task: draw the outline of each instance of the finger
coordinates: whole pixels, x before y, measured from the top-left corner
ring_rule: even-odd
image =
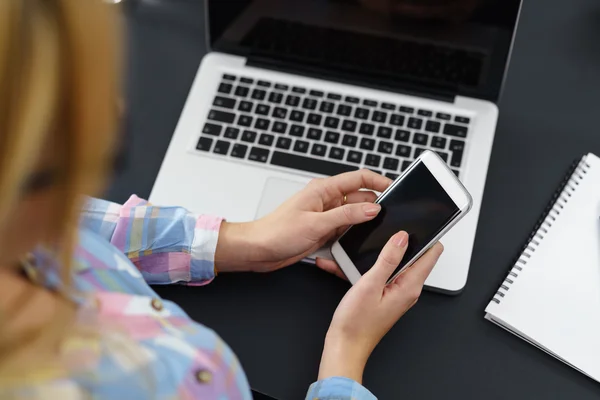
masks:
[[[414,263],[410,268],[405,271],[394,280],[394,282],[402,286],[413,286],[422,288],[427,278],[436,264],[444,249],[442,244],[438,242]]]
[[[385,286],[388,280],[401,261],[405,253],[408,243],[408,234],[405,232],[399,232],[392,237],[383,248],[374,266],[365,274],[363,278],[376,284],[382,287]]]
[[[315,264],[321,269],[327,272],[337,276],[344,280],[348,280],[343,272],[335,261],[321,258],[316,258]]]
[[[358,191],[346,194],[346,204],[361,203],[373,203],[377,199],[377,195],[373,192],[369,190],[365,190],[361,191]]]
[[[327,178],[321,181],[321,184],[325,185],[325,190],[323,192],[325,197],[330,196],[338,197],[344,194],[355,192],[361,189],[368,189],[383,192],[392,182],[392,180],[367,169],[362,169],[362,170],[345,173]],[[325,201],[330,201],[334,198],[326,198]]]
[[[379,213],[381,209],[380,205],[371,203],[356,203],[343,205],[321,213],[316,213],[317,223],[317,229],[322,235],[338,229],[339,227],[362,223],[371,220]]]

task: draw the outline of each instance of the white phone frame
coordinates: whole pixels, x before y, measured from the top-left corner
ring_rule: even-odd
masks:
[[[418,253],[399,271],[391,277],[388,282],[390,282],[394,279],[401,273],[408,268],[436,243],[459,221],[468,213],[472,206],[473,202],[471,195],[458,179],[452,171],[438,155],[432,151],[427,150],[420,155],[377,199],[374,203],[379,203],[413,170],[418,163],[423,163],[428,169],[436,180],[449,196],[455,204],[459,211],[447,225]],[[331,250],[332,255],[351,283],[354,284],[360,279],[361,275],[339,242],[339,241],[351,227],[333,243]]]

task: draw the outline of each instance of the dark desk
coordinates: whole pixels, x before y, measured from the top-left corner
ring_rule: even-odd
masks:
[[[600,395],[600,385],[483,319],[483,309],[505,275],[508,266],[570,162],[589,150],[600,154],[600,133],[598,129],[600,101],[600,3],[596,0],[526,0],[505,92],[500,107],[501,111],[468,284],[462,296],[450,297],[427,293],[383,341],[372,356],[365,375],[365,384],[382,399],[597,399]],[[302,399],[307,387],[316,377],[322,343],[332,313],[348,285],[309,266],[301,265],[270,275],[220,276],[213,284],[202,288],[168,287],[158,289],[162,295],[181,304],[193,318],[217,330],[239,355],[253,387],[284,399]],[[201,1],[162,0],[168,7],[143,6],[130,14],[129,104],[132,114],[134,145],[131,169],[114,184],[109,198],[122,202],[130,193],[148,196],[205,47]]]

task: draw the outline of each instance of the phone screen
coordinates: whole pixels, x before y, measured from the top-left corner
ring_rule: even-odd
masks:
[[[409,235],[409,244],[404,257],[394,274],[400,270],[427,245],[432,241],[435,237],[460,211],[457,206],[423,163],[419,163],[379,201],[382,209],[376,218],[363,224],[352,226],[339,241],[341,246],[361,274],[365,274],[374,264],[380,252],[391,236],[402,230],[406,231]]]

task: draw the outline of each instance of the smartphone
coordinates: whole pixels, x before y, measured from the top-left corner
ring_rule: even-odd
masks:
[[[377,217],[368,222],[350,227],[332,246],[332,255],[353,285],[374,265],[383,247],[394,234],[402,230],[409,234],[409,243],[404,258],[391,276],[390,281],[405,269],[409,267],[422,255],[437,242],[472,208],[472,197],[443,160],[433,151],[425,151],[375,200],[382,208]]]

